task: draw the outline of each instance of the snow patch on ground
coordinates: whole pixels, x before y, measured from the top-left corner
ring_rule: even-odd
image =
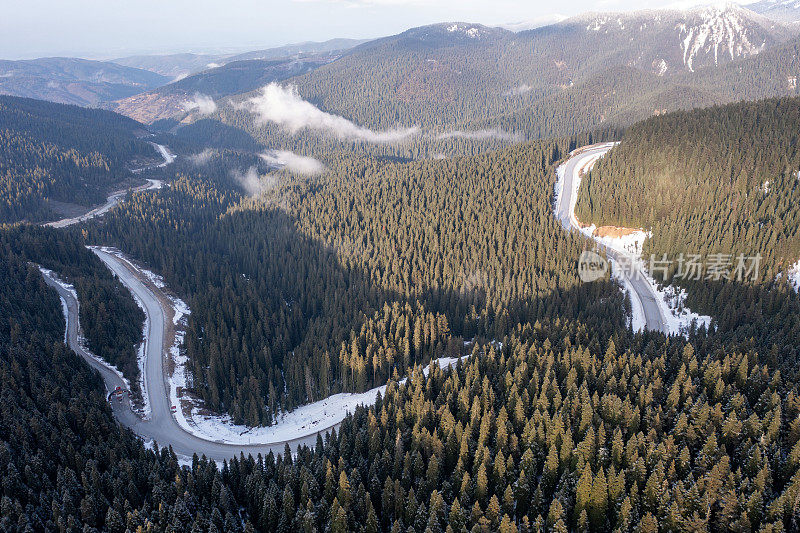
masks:
[[[623,274],[623,268],[628,272],[635,268],[651,287],[660,310],[670,334],[682,335],[686,336],[693,325],[697,327],[702,326],[708,327],[712,320],[710,316],[695,313],[685,306],[686,290],[672,286],[662,287],[647,271],[646,265],[641,256],[644,242],[652,233],[639,229],[621,237],[599,237],[595,235],[596,225],[582,226],[574,215],[581,179],[574,179],[569,209],[572,226],[579,228],[582,233],[600,244],[617,252],[630,260],[631,265],[621,265],[612,260],[612,277],[621,282],[623,290],[632,302],[632,316],[628,318],[634,331],[642,331],[646,323],[642,304],[630,283]],[[566,164],[557,168],[557,177],[555,201],[555,209],[559,210],[563,192]],[[587,172],[606,153],[601,153],[586,160],[579,172]],[[616,143],[610,143],[612,147]]]
[[[203,439],[243,445],[281,442],[306,436],[316,431],[321,432],[341,423],[347,415],[361,405],[373,405],[379,393],[385,395],[386,385],[361,393],[342,393],[333,395],[323,400],[301,406],[292,411],[280,414],[276,423],[270,426],[253,428],[234,424],[229,415],[214,415],[202,414],[200,407],[196,405],[192,406],[191,422],[184,419],[190,425],[184,429]],[[458,358],[442,358],[433,361],[423,369],[424,375],[428,375],[433,364],[437,364],[443,369],[455,366],[459,360],[469,356]],[[403,379],[398,384],[403,384],[407,379]]]
[[[622,253],[637,257],[641,256],[644,242],[647,238],[652,236],[651,232],[642,230],[638,230],[623,236],[617,237],[602,236],[594,235],[597,229],[595,225],[591,225],[581,229],[581,232],[607,247],[614,249]]]
[[[789,269],[789,282],[796,291],[800,293],[800,259]]]
[[[624,293],[631,303],[631,315],[629,318],[629,324],[634,332],[639,332],[644,331],[646,324],[646,318],[642,304],[630,282],[623,272],[622,268],[617,262],[611,259],[611,277],[619,283]]]
[[[702,326],[707,329],[711,324],[712,318],[707,315],[701,315],[692,311],[685,304],[687,293],[685,289],[672,285],[664,287],[656,283],[654,279],[647,273],[646,278],[651,285],[658,296],[656,300],[660,307],[663,315],[667,321],[667,325],[671,334],[676,334],[688,336],[689,331],[693,328],[699,328]]]
[[[146,312],[144,304],[134,291],[129,290],[129,292],[139,308],[145,313],[145,317],[142,341],[139,345],[137,352],[137,365],[139,369],[139,386],[143,404],[142,408],[139,412],[142,417],[146,419],[150,416],[151,412],[149,397],[149,389],[147,383],[146,362],[147,340],[150,335],[150,318]],[[99,250],[108,254],[113,255],[127,262],[127,260],[121,252],[115,248],[103,246],[86,246],[93,251]]]
[[[130,382],[117,367],[94,354],[89,348],[85,338],[81,333],[80,324],[78,324],[78,341],[81,347],[90,357],[103,366],[115,373],[125,384],[128,390],[130,390]],[[79,307],[80,305],[76,290],[73,285],[64,281],[54,272],[41,266],[37,265],[41,273],[45,276],[51,279],[72,295]],[[64,343],[68,344],[69,313],[66,301],[60,294],[59,296],[65,321]]]

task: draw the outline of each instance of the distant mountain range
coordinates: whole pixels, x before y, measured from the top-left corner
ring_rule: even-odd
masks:
[[[283,59],[291,57],[314,55],[312,56],[334,53],[339,53],[369,41],[364,39],[352,39],[338,38],[320,42],[307,42],[292,44],[274,48],[253,51],[235,55],[227,58],[228,62],[244,60],[252,60],[256,59],[263,60]]]
[[[751,90],[751,79],[739,81],[727,65],[735,65],[782,46],[798,34],[800,27],[780,23],[734,4],[682,10],[653,10],[628,13],[590,13],[528,31],[516,32],[475,24],[456,22],[413,28],[399,34],[364,43],[344,53],[340,59],[290,80],[298,89],[300,95],[325,110],[371,128],[389,128],[414,125],[437,131],[478,127],[490,129],[498,125],[533,136],[560,135],[605,124],[624,125],[648,115],[674,109],[722,102]],[[782,74],[771,89],[758,92],[784,94],[792,89],[787,75]],[[243,95],[236,100],[251,98],[255,93]],[[770,70],[776,65],[771,62],[763,68]]]
[[[762,2],[751,6],[764,14],[733,4],[678,10],[650,10],[625,13],[589,13],[523,32],[465,22],[451,22],[413,28],[399,34],[369,41],[339,39],[318,43],[304,43],[228,56],[185,54],[120,58],[113,63],[63,59],[3,63],[13,66],[0,71],[0,92],[105,107],[147,123],[167,118],[188,122],[215,112],[228,99],[238,102],[251,97],[266,83],[286,81],[296,86],[300,95],[325,111],[341,115],[366,127],[391,128],[400,123],[441,131],[479,125],[488,129],[500,125],[536,136],[554,135],[605,124],[623,125],[651,113],[728,101],[747,94],[778,95],[796,92],[794,62],[790,56],[800,25],[774,20],[777,9],[793,9],[796,2]],[[84,73],[48,64],[54,61],[94,66],[95,71]],[[23,77],[20,63],[36,74]],[[235,113],[222,112],[221,120],[231,120]],[[765,54],[765,61],[749,61]],[[736,71],[750,73],[745,80]]]
[[[70,58],[53,57],[30,60],[10,61],[0,59],[0,94],[33,98],[83,106],[94,106],[100,103],[127,97],[168,83],[169,79],[157,73],[107,62]]]
[[[318,55],[344,51],[367,41],[366,40],[346,39],[341,38],[320,42],[306,42],[236,54],[194,54],[190,53],[157,55],[140,55],[126,57],[110,60],[121,65],[147,70],[178,79],[209,69],[218,67],[236,61],[260,59],[267,60],[284,59],[297,56],[310,55]]]
[[[800,0],[761,0],[761,1],[747,5],[747,8],[755,12],[775,20],[788,23],[795,23],[800,22]]]
[[[306,73],[330,62],[339,56],[325,54],[301,58],[279,59],[275,60],[257,59],[232,61],[222,66],[208,69],[150,91],[138,94],[107,104],[106,107],[145,123],[151,123],[157,120],[176,117],[181,118],[208,114],[209,108],[193,110],[193,103],[197,98],[216,99],[230,95],[254,90],[270,82],[281,81]]]
[[[193,73],[218,66],[225,56],[219,55],[184,53],[178,54],[150,55],[142,55],[130,56],[111,60],[111,62],[121,65],[151,71],[173,79],[184,77]]]
[[[606,50],[613,56],[629,65],[661,75],[687,70],[692,71],[705,66],[717,66],[737,59],[751,56],[786,40],[797,33],[796,29],[774,21],[734,4],[723,6],[709,6],[686,10],[666,10],[625,13],[613,13],[587,14],[567,20],[557,25],[562,34],[570,33],[574,36],[589,36],[595,34],[591,39],[599,49]]]

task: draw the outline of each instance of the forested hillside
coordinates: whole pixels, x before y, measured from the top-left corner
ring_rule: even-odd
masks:
[[[534,30],[516,33],[474,24],[453,23],[421,27],[358,46],[339,59],[309,73],[289,79],[301,97],[328,113],[339,115],[363,127],[385,130],[397,127],[420,127],[422,135],[412,142],[425,146],[452,132],[485,132],[467,148],[497,149],[498,140],[515,136],[530,139],[566,136],[602,128],[611,129],[626,126],[655,114],[740,100],[797,94],[797,28],[780,25],[732,4],[681,11],[661,10],[630,13],[592,13]],[[220,102],[220,120],[248,132],[261,143],[301,151],[310,145],[323,152],[329,143],[306,132],[291,134],[274,123],[253,124],[252,117],[239,109],[240,104],[259,95],[257,90]],[[409,157],[456,153],[457,149],[405,147],[368,147],[373,153]]]
[[[267,425],[282,407],[286,409],[342,391],[362,391],[384,383],[395,371],[402,375],[409,366],[444,355],[459,355],[472,337],[502,340],[518,323],[581,318],[608,334],[623,324],[623,301],[613,283],[579,284],[575,264],[583,246],[582,241],[564,233],[552,217],[550,202],[555,162],[573,146],[566,142],[541,142],[486,155],[451,160],[399,163],[354,157],[330,158],[330,172],[314,179],[292,178],[284,174],[264,178],[264,197],[246,199],[212,178],[226,167],[221,159],[192,170],[166,191],[139,195],[108,215],[89,233],[92,240],[116,245],[163,274],[167,283],[187,299],[192,310],[185,347],[194,373],[194,391],[216,410],[230,412],[236,421]]]
[[[73,285],[80,301],[80,325],[90,351],[118,368],[130,382],[134,392],[138,394],[138,385],[139,370],[136,358],[136,351],[142,339],[143,314],[129,293],[98,258],[85,247],[85,241],[76,233],[68,233],[45,227],[22,225],[17,225],[0,230],[0,254],[39,265],[53,271],[65,281]]]
[[[158,155],[149,143],[136,139],[135,133],[145,133],[141,124],[113,113],[27,99],[0,96],[0,223],[23,220],[38,221],[56,218],[62,214],[103,202],[109,191],[122,187],[132,179],[128,166],[135,160],[152,160]]]
[[[800,255],[800,149],[798,145],[800,126],[800,97],[729,105],[653,118],[632,127],[624,135],[621,143],[596,165],[582,185],[576,212],[582,222],[652,228],[653,234],[646,251],[709,254],[716,251],[749,255],[761,254],[764,258],[762,279],[772,279]]]
[[[716,317],[723,331],[741,330],[739,336],[796,357],[800,307],[796,294],[781,282],[772,291],[766,290],[778,276],[785,281],[787,268],[800,258],[800,153],[797,142],[800,125],[800,98],[786,98],[728,105],[652,118],[628,129],[619,145],[597,164],[582,183],[576,213],[581,222],[652,229],[652,237],[645,242],[645,257],[667,255],[674,260],[666,278],[675,276],[681,253],[687,260],[696,253],[704,264],[720,253],[732,273],[739,255],[762,257],[754,284],[725,283],[725,279],[675,279],[690,288],[690,304]],[[792,333],[783,337],[779,332]]]
[[[451,373],[435,370],[426,381],[418,370],[410,381],[399,387],[393,384],[373,408],[359,410],[343,424],[337,439],[315,452],[300,453],[290,463],[239,463],[239,481],[233,490],[246,500],[255,524],[268,531],[329,526],[331,531],[664,531],[779,531],[797,528],[798,413],[797,386],[790,376],[778,376],[770,365],[753,354],[722,350],[698,353],[691,344],[639,338],[623,347],[612,340],[600,343],[591,331],[573,325],[558,329],[531,329],[528,325],[513,335],[502,352],[477,355]],[[266,490],[264,498],[251,498],[253,487]]]
[[[347,418],[338,432],[315,447],[276,457],[234,459],[220,471],[213,463],[195,459],[189,468],[180,468],[172,453],[146,451],[141,443],[114,422],[97,377],[62,344],[63,324],[57,299],[34,268],[5,253],[0,256],[0,311],[11,320],[0,322],[0,439],[3,453],[1,526],[6,530],[77,531],[87,527],[110,531],[294,531],[492,531],[590,530],[657,531],[665,525],[675,530],[793,530],[797,525],[800,402],[794,373],[779,374],[770,357],[700,339],[693,344],[656,337],[603,336],[596,328],[561,320],[546,326],[527,323],[511,331],[502,349],[475,345],[470,358],[451,371],[434,370],[426,380],[419,368],[404,385],[390,384],[385,398]]]
[[[0,528],[4,531],[136,531],[138,527],[148,531],[189,530],[194,522],[205,531],[242,531],[246,524],[223,476],[213,463],[198,462],[192,474],[181,468],[171,451],[146,451],[141,441],[114,420],[99,376],[63,344],[64,320],[56,292],[46,286],[39,271],[4,246],[0,246],[0,420]],[[44,248],[53,244],[51,239],[38,240],[39,235],[33,239]],[[99,303],[90,298],[82,308]]]
[[[145,93],[139,94],[108,104],[110,109],[146,123],[151,123],[157,120],[171,118],[183,119],[190,115],[191,109],[187,109],[198,94],[214,99],[229,95],[252,91],[270,82],[279,81],[308,72],[335,59],[337,56],[322,55],[308,57],[301,60],[294,58],[274,59],[270,60],[260,59],[230,61],[224,65],[210,68]]]
[[[799,523],[800,436],[797,359],[741,335],[695,334],[688,340],[655,334],[633,335],[625,324],[622,294],[610,280],[580,284],[574,262],[587,244],[562,229],[551,215],[555,165],[572,149],[597,139],[524,143],[498,152],[434,161],[400,162],[329,152],[324,174],[309,178],[267,169],[252,155],[216,151],[203,161],[187,159],[161,171],[179,174],[168,188],[136,195],[91,225],[67,231],[17,226],[3,230],[0,249],[0,430],[2,527],[6,529],[144,531],[526,531],[795,530]],[[385,397],[349,416],[334,434],[292,454],[232,460],[221,468],[199,458],[183,469],[169,451],[151,452],[113,421],[98,378],[62,344],[64,326],[56,295],[45,287],[31,260],[74,276],[84,310],[121,295],[83,247],[84,242],[116,244],[157,271],[192,307],[186,340],[196,394],[244,423],[267,424],[282,410],[343,390],[362,390],[390,380]],[[441,356],[466,356],[452,371],[434,368],[426,378],[419,365]],[[796,335],[796,321],[769,323],[784,340]]]

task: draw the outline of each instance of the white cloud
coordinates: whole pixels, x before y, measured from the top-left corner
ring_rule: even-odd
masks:
[[[521,84],[521,85],[514,87],[503,93],[503,96],[520,96],[529,92],[533,90],[533,87],[526,84]]]
[[[314,158],[296,154],[290,151],[281,150],[262,153],[260,157],[269,164],[280,167],[284,167],[293,172],[298,174],[313,175],[321,173],[325,170],[325,166],[318,160]]]
[[[257,116],[258,121],[262,123],[273,122],[294,133],[305,128],[333,134],[337,137],[376,143],[387,143],[401,141],[418,133],[418,128],[395,129],[379,132],[361,127],[342,117],[325,112],[300,97],[296,87],[290,86],[285,88],[275,83],[271,83],[262,89],[261,94],[247,101],[245,107]]]
[[[272,175],[259,175],[254,165],[244,173],[238,170],[231,171],[231,176],[245,191],[249,196],[257,196],[269,191],[277,185],[278,181],[277,177]]]
[[[212,156],[214,151],[209,148],[205,148],[202,152],[195,154],[189,156],[190,161],[197,166],[202,166],[208,163]]]
[[[219,68],[221,65],[221,64],[213,62],[206,64],[206,68],[209,69]]]
[[[472,140],[481,140],[494,139],[517,142],[524,140],[523,134],[517,133],[511,133],[498,129],[481,129],[483,130],[467,131],[456,130],[440,134],[435,138],[438,140],[444,140],[456,138],[460,138]]]
[[[198,114],[203,115],[211,114],[216,111],[217,105],[211,97],[200,93],[195,93],[193,99],[183,104],[184,109],[188,111],[197,111]]]

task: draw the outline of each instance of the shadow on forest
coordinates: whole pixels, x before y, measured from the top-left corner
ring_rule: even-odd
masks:
[[[213,119],[202,119],[176,129],[175,138],[180,142],[195,147],[206,147],[218,149],[225,149],[234,151],[259,152],[263,150],[264,146],[245,131],[239,128],[228,125]]]
[[[575,279],[575,285],[540,296],[507,302],[498,310],[491,309],[484,291],[455,288],[421,288],[409,297],[376,284],[385,274],[380,265],[371,264],[369,273],[344,253],[299,231],[295,219],[279,208],[252,204],[227,211],[200,187],[188,193],[171,189],[160,194],[158,203],[133,201],[108,215],[89,230],[90,240],[116,246],[163,275],[168,285],[187,300],[192,310],[185,344],[195,378],[195,389],[214,409],[230,412],[236,420],[251,424],[268,422],[261,410],[267,397],[274,413],[276,396],[288,408],[339,391],[338,358],[342,345],[367,327],[379,332],[396,327],[380,319],[387,307],[423,309],[425,313],[444,314],[453,337],[502,340],[518,323],[580,320],[591,334],[605,339],[624,328],[623,299],[616,285],[608,281],[582,284]],[[431,357],[444,355],[442,347],[434,344],[413,355],[411,363],[427,363]],[[347,391],[384,383],[390,372],[371,374],[365,384],[343,387]],[[367,346],[359,346],[365,361],[368,357]],[[443,348],[451,354],[455,342]],[[394,315],[389,321],[406,320]]]

